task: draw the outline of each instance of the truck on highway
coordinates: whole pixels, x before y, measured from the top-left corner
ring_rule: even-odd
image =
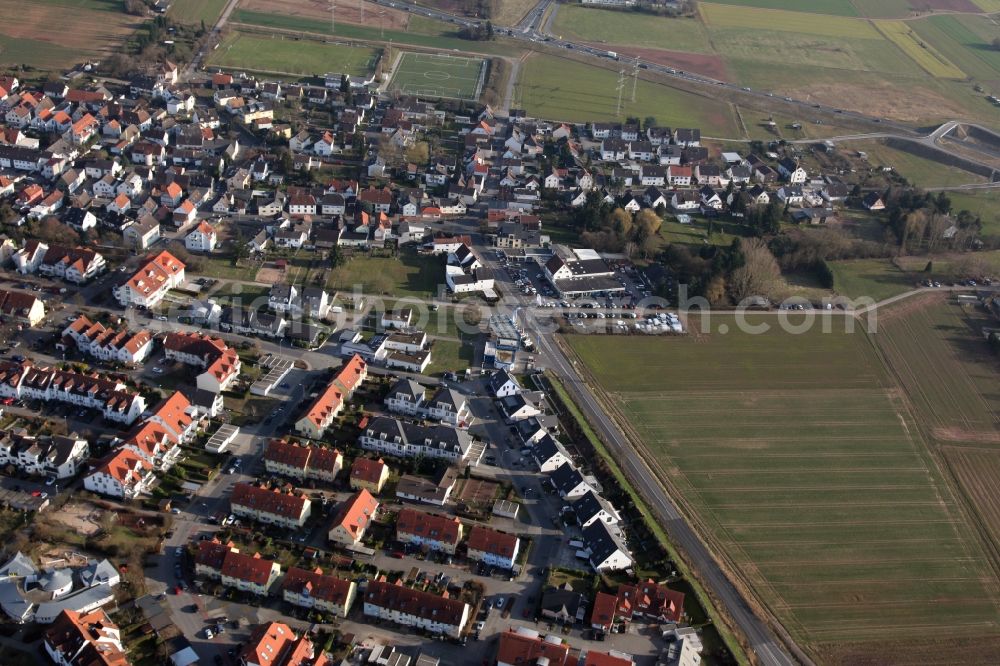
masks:
[[[608,57],[614,60],[618,60],[618,55],[616,52],[612,51],[607,51],[607,57]]]

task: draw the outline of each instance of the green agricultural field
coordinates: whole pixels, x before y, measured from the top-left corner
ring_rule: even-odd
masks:
[[[552,27],[552,33],[567,39],[683,51],[698,53],[711,53],[712,49],[704,24],[694,19],[681,19],[653,16],[641,13],[596,9],[567,4],[559,6],[558,13]]]
[[[211,28],[218,19],[228,0],[173,0],[170,5],[169,16],[178,22],[199,25],[202,21],[207,28]]]
[[[861,14],[867,17],[874,18],[898,18],[910,16],[911,10],[910,0],[851,0]]]
[[[858,16],[858,12],[851,0],[812,0],[806,3],[795,0],[715,0],[716,4],[805,12],[817,14],[848,16]],[[883,3],[887,0],[878,0]]]
[[[485,65],[484,59],[411,52],[403,52],[395,68],[389,89],[405,94],[473,100],[478,98]]]
[[[1000,37],[1000,28],[988,18],[976,16],[939,16],[908,23],[910,27],[925,40],[959,67],[971,77],[983,81],[1000,81],[1000,52],[991,47],[991,43],[994,38]]]
[[[238,69],[305,75],[314,75],[330,71],[344,72],[354,75],[365,75],[371,73],[379,53],[373,48],[340,46],[305,40],[282,39],[277,36],[270,38],[236,32],[224,40],[211,56],[208,64]]]
[[[614,119],[617,99],[616,86],[618,75],[614,72],[554,56],[534,55],[524,63],[515,91],[516,105],[526,109],[529,114],[541,118],[574,122]],[[637,102],[631,103],[631,83],[623,96],[622,117],[631,116],[642,118],[653,115],[659,124],[677,127],[700,127],[705,135],[736,136],[738,132],[732,110],[727,104],[651,82],[638,81]]]
[[[945,613],[953,638],[969,642],[1000,639],[999,584],[959,503],[938,472],[911,413],[865,332],[844,333],[842,316],[832,316],[830,334],[817,325],[799,336],[777,330],[777,316],[750,316],[750,324],[770,324],[773,330],[759,335],[737,332],[735,318],[716,314],[711,333],[679,338],[649,337],[569,336],[569,343],[594,376],[594,380],[644,444],[662,476],[682,498],[721,553],[745,577],[801,645],[821,663],[849,663],[863,658],[875,661],[946,659],[944,648],[925,629]]]

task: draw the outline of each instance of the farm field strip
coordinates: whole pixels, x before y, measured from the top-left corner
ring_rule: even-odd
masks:
[[[921,38],[906,21],[887,21],[883,20],[874,22],[879,31],[888,39],[896,45],[926,71],[934,77],[960,79],[965,78],[965,73],[949,60],[929,43]]]
[[[1000,548],[1000,449],[979,449],[948,446],[943,448],[943,454],[956,478],[978,514],[995,545]]]
[[[560,5],[552,27],[553,33],[568,39],[572,38],[581,41],[667,49],[696,53],[711,53],[712,49],[708,34],[703,23],[695,19],[659,17],[638,13],[592,8],[569,4]]]
[[[212,27],[218,19],[228,0],[172,0],[168,12],[170,17],[182,23],[197,24],[204,22],[207,28]]]
[[[931,463],[899,396],[865,333],[792,335],[775,331],[762,335],[707,335],[677,339],[634,339],[627,347],[611,337],[571,336],[567,339],[625,415],[665,476],[686,500],[731,559],[752,581],[760,594],[797,638],[821,653],[844,641],[889,642],[920,637],[942,612],[955,621],[956,633],[965,636],[992,631],[1000,635],[1000,608],[990,586],[996,586],[982,552],[957,503]]]
[[[986,46],[996,37],[1000,37],[1000,28],[990,19],[977,16],[937,16],[912,22],[913,29],[942,53],[946,55],[969,75],[984,79],[997,79],[1000,75],[1000,52]]]
[[[859,13],[850,0],[811,0],[808,4],[791,0],[714,0],[715,4],[793,11],[814,14],[847,16],[856,17]]]
[[[836,16],[819,16],[803,12],[774,9],[766,9],[701,2],[698,6],[704,21],[709,28],[730,28],[746,30],[772,30],[830,37],[840,37],[878,40],[883,38],[881,34],[865,20]]]

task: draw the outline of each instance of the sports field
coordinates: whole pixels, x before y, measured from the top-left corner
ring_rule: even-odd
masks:
[[[985,663],[1000,645],[1000,584],[963,510],[962,501],[941,475],[909,403],[865,332],[843,333],[842,322],[825,334],[819,326],[799,336],[775,330],[775,317],[751,317],[751,323],[772,323],[772,331],[761,335],[738,333],[733,319],[717,314],[713,334],[680,338],[632,338],[627,345],[611,336],[570,336],[569,342],[657,462],[661,474],[682,498],[727,559],[745,577],[798,641],[820,663],[944,663],[957,643],[963,647],[962,663]],[[940,643],[927,628],[948,617],[948,638]],[[730,325],[727,334],[718,333],[720,321]]]
[[[125,15],[121,3],[110,0],[36,0],[30,3],[17,0],[0,0],[0,12],[4,17],[0,30],[0,66],[8,67],[24,64],[45,69],[55,69],[65,67],[89,58],[97,58],[120,49],[124,41],[144,20],[140,17]]]
[[[318,41],[284,39],[277,35],[271,38],[246,33],[232,32],[209,57],[209,64],[238,69],[299,75],[316,75],[332,71],[341,72],[359,76],[371,74],[378,55],[377,49],[326,44]]]
[[[396,63],[389,89],[406,94],[443,98],[475,100],[479,96],[484,79],[486,63],[485,59],[412,52],[403,52]]]
[[[586,122],[592,120],[614,120],[616,116],[618,72],[600,68],[559,57],[534,54],[524,63],[515,90],[515,106],[523,108],[531,115],[540,118],[573,122]],[[707,136],[736,136],[738,131],[732,109],[727,103],[646,81],[638,80],[636,102],[631,101],[632,80],[628,78],[622,97],[621,118],[628,116],[656,118],[658,123],[674,127],[700,127]]]

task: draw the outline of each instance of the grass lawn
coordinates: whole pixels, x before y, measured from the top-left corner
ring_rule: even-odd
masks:
[[[838,317],[830,334],[817,325],[799,335],[778,330],[775,317],[748,317],[752,324],[770,323],[771,331],[756,335],[737,331],[735,318],[715,315],[712,333],[678,338],[635,337],[626,344],[612,336],[569,336],[568,341],[595,377],[596,383],[643,442],[664,476],[734,567],[740,570],[801,645],[825,664],[922,650],[925,659],[936,645],[924,630],[943,611],[951,618],[953,630],[971,641],[1000,637],[1000,613],[994,593],[998,583],[955,497],[931,460],[918,427],[865,332],[845,333]]]
[[[553,56],[533,55],[524,64],[515,91],[516,104],[526,109],[529,114],[541,118],[574,122],[586,122],[590,120],[614,120],[617,101],[616,84],[618,76],[616,72]],[[636,102],[630,102],[631,84],[623,99],[621,116],[655,117],[660,125],[676,127],[700,127],[705,135],[734,136],[738,134],[732,109],[727,104],[655,83],[639,80]]]
[[[944,187],[964,184],[986,182],[983,177],[964,170],[949,166],[897,149],[876,141],[853,142],[841,144],[852,149],[867,152],[870,164],[880,166],[890,166],[914,185],[920,187]]]
[[[209,30],[214,25],[226,4],[226,0],[173,0],[170,5],[169,16],[178,22],[199,25],[202,21]]]
[[[953,211],[967,210],[976,215],[980,216],[983,226],[983,235],[1000,235],[1000,193],[993,191],[955,191],[946,193],[952,202]]]
[[[438,340],[433,343],[431,362],[425,371],[426,375],[433,375],[445,372],[463,372],[470,367],[473,361],[474,349],[472,343],[462,343],[457,341],[443,340]]]
[[[211,255],[198,255],[197,259],[198,271],[190,270],[193,275],[209,277],[219,279],[254,281],[261,262],[249,260],[241,260],[238,266],[233,266],[230,256],[213,254]]]
[[[899,269],[888,259],[860,259],[856,260],[834,261],[828,263],[834,275],[834,292],[854,299],[868,297],[878,301],[915,288],[915,282],[913,277]]]
[[[372,257],[361,255],[350,258],[341,266],[331,272],[327,284],[328,289],[350,292],[358,290],[365,294],[405,297],[427,298],[437,294],[439,286],[444,287],[444,258],[419,255],[412,251],[404,250],[396,258]]]
[[[696,245],[707,245],[729,246],[734,238],[748,235],[748,230],[743,226],[731,221],[710,220],[700,217],[693,217],[690,224],[682,224],[674,218],[668,218],[661,227],[660,234],[666,242]],[[711,237],[707,234],[711,225],[712,231]]]
[[[337,71],[357,75],[366,75],[372,71],[378,52],[373,48],[333,45],[312,41],[262,37],[234,31],[208,59],[212,65],[259,71],[272,71],[292,74],[315,75],[330,71]]]
[[[668,48],[672,50],[699,53],[712,53],[712,48],[704,25],[696,19],[658,17],[642,13],[589,8],[578,5],[564,4],[559,6],[557,17],[553,23],[552,32],[566,39],[653,48]]]

